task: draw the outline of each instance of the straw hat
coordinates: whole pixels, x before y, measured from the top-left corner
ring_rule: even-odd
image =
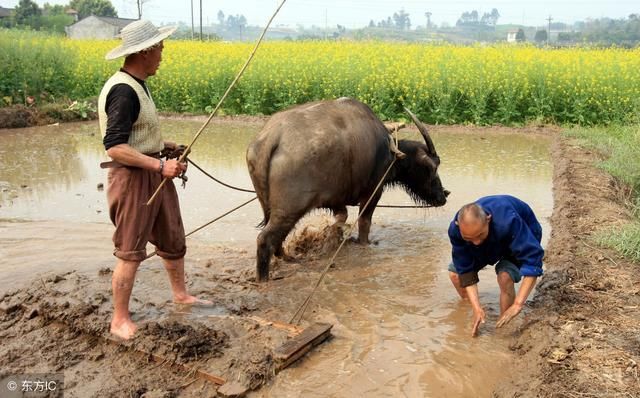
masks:
[[[139,52],[149,48],[157,44],[172,34],[178,27],[165,27],[157,28],[149,21],[143,20],[139,20],[131,23],[121,30],[120,36],[122,39],[122,44],[118,47],[110,51],[105,57],[107,60],[111,60]]]

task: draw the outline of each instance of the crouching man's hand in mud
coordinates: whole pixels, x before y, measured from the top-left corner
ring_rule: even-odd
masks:
[[[480,325],[485,323],[485,314],[484,310],[480,307],[476,310],[474,307],[473,323],[472,332],[472,337],[476,337],[478,334],[478,332]]]
[[[516,316],[520,313],[527,299],[534,287],[538,278],[534,276],[525,276],[522,281],[522,285],[519,290],[514,302],[500,317],[496,325],[496,328],[500,328],[512,320]]]
[[[472,337],[476,337],[481,323],[485,323],[485,313],[479,301],[479,297],[477,283],[472,285],[465,287],[466,292],[473,309],[473,318]]]
[[[524,306],[524,303],[519,303],[516,301],[505,311],[499,319],[496,324],[496,328],[500,328],[512,320],[515,316],[519,314]]]

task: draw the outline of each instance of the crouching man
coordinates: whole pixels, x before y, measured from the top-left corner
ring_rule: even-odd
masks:
[[[472,336],[476,336],[481,323],[485,323],[485,313],[480,303],[477,285],[479,281],[478,272],[487,265],[494,265],[500,290],[500,317],[495,327],[501,327],[515,317],[522,309],[535,284],[538,277],[542,275],[542,262],[544,251],[541,245],[542,229],[531,208],[524,202],[512,196],[504,195],[484,197],[464,206],[459,210],[450,224],[448,232],[452,247],[452,262],[449,266],[450,279],[461,298],[470,300],[474,313],[473,317]],[[523,280],[517,296],[515,292],[515,284]]]

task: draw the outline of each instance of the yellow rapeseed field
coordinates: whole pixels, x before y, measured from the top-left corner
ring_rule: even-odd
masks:
[[[516,45],[466,46],[411,44],[380,42],[316,41],[312,42],[264,42],[255,59],[223,107],[225,113],[269,114],[292,105],[314,100],[350,96],[369,104],[383,119],[401,115],[403,105],[412,108],[428,123],[515,124],[535,120],[548,122],[590,124],[629,123],[637,120],[640,109],[640,49],[582,48],[549,49]],[[216,104],[252,50],[254,44],[166,40],[161,68],[156,76],[148,80],[156,105],[162,110],[181,112],[204,112]],[[106,79],[121,66],[121,61],[104,61],[105,52],[118,45],[118,41],[78,41],[27,34],[31,53],[55,45],[71,64],[68,76],[57,76],[64,81],[64,92],[53,93],[77,99],[95,97]],[[0,51],[15,40],[7,39],[12,33],[0,30]],[[17,97],[0,84],[1,96]],[[23,81],[18,68],[12,71],[14,81]],[[28,80],[21,87],[31,87]]]

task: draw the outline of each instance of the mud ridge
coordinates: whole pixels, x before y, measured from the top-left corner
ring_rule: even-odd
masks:
[[[591,396],[595,397],[640,396],[640,380],[638,376],[638,364],[640,360],[640,336],[637,331],[640,320],[640,279],[636,264],[622,258],[611,250],[600,247],[593,241],[593,235],[598,231],[628,222],[630,215],[620,199],[620,188],[613,178],[595,167],[598,155],[581,148],[572,140],[557,135],[553,145],[555,206],[551,222],[552,232],[545,258],[545,273],[522,327],[515,332],[510,348],[516,356],[513,365],[514,372],[495,389],[494,397],[560,397]]]

